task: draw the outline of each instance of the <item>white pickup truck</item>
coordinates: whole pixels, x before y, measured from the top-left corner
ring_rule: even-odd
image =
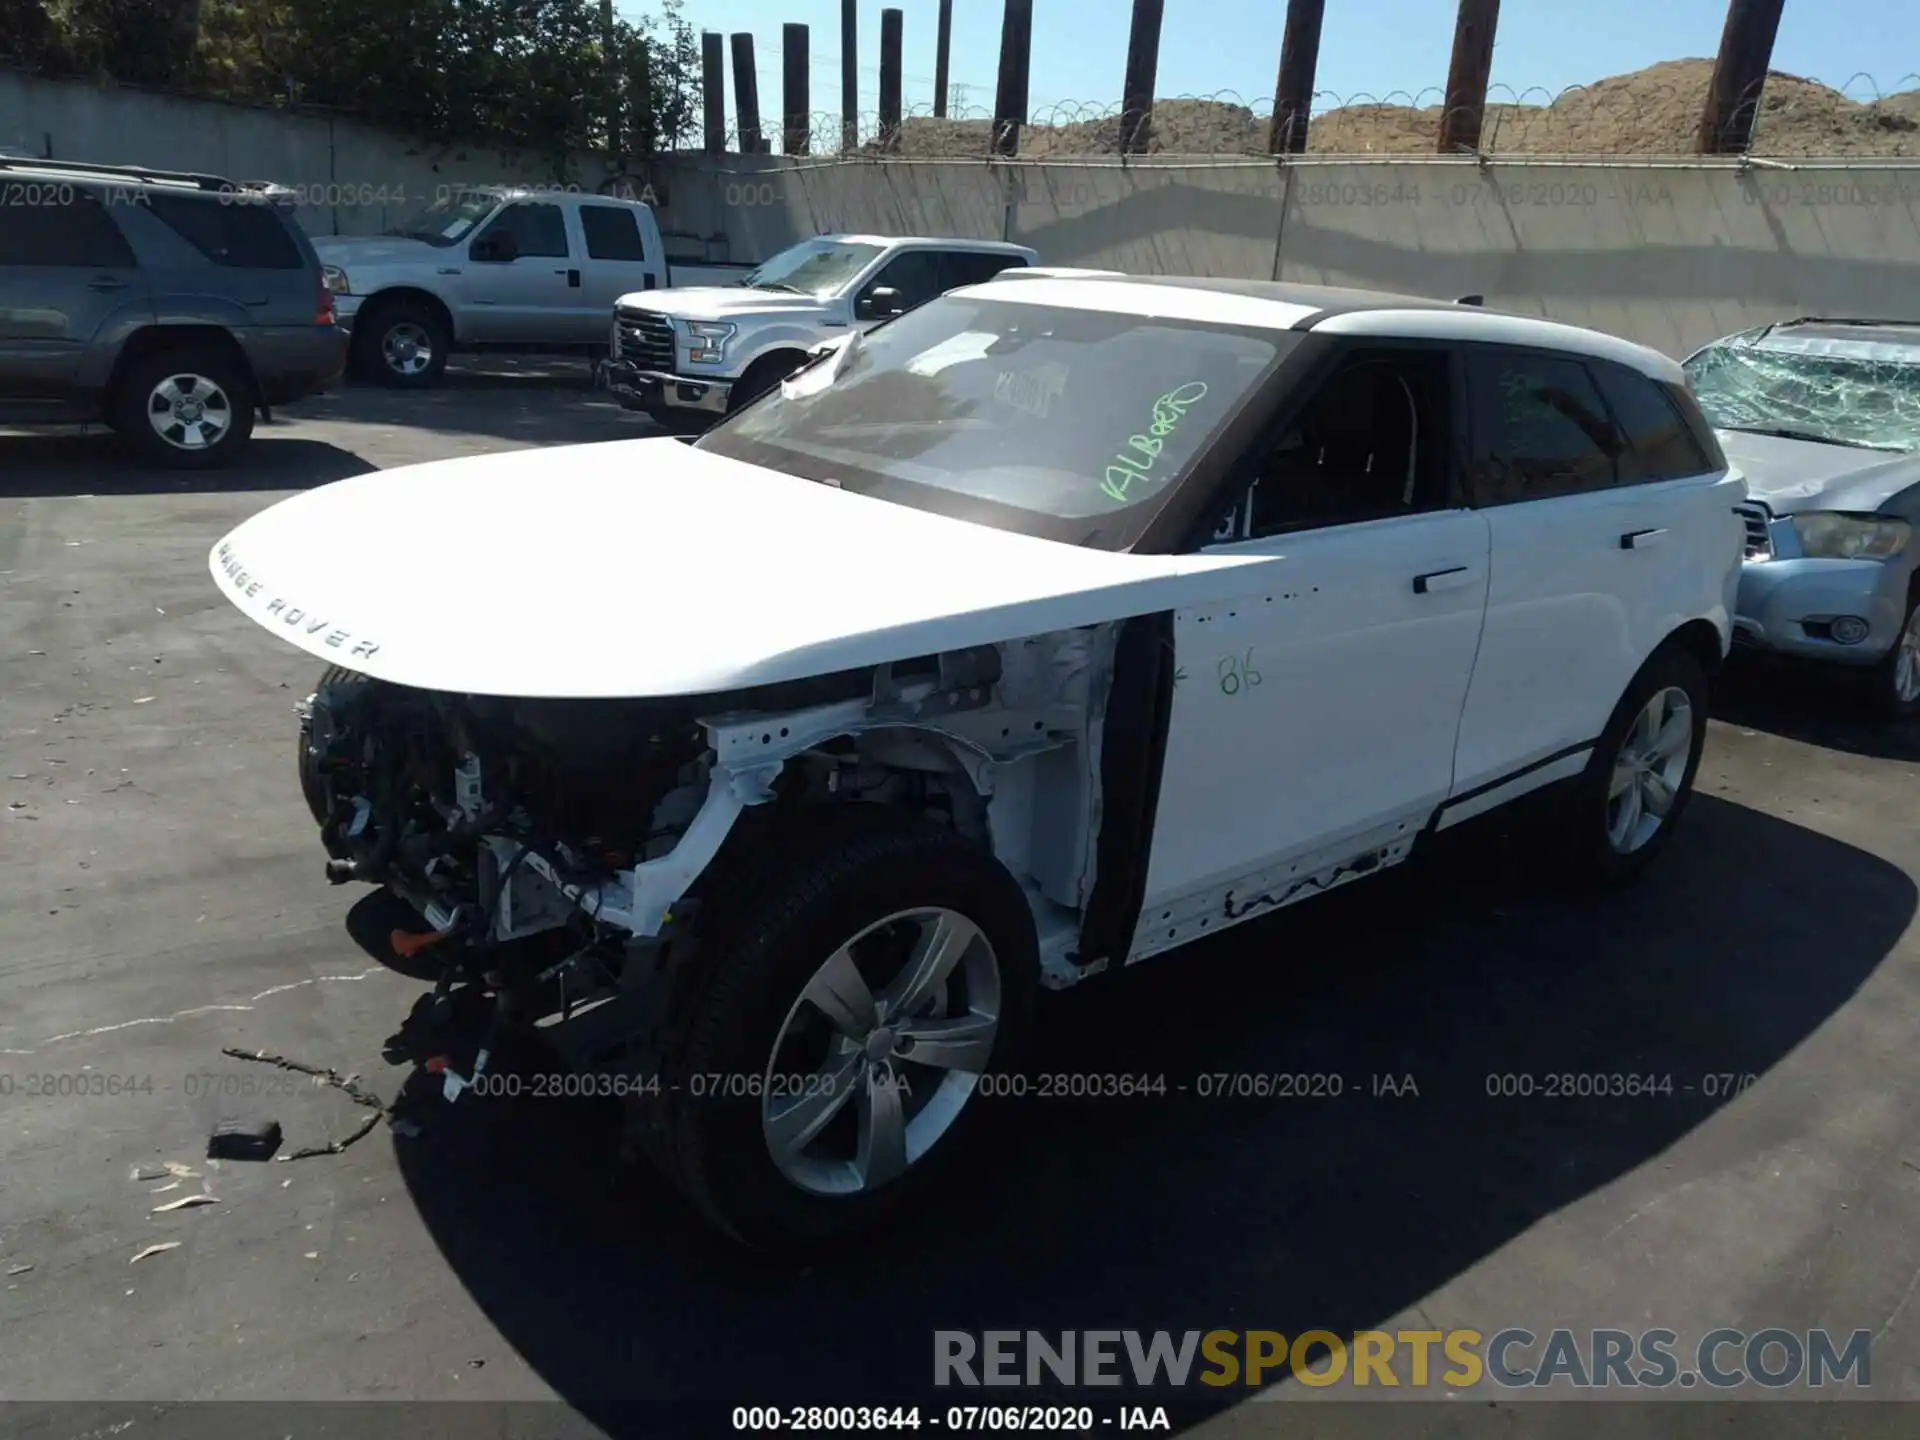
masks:
[[[424,387],[437,381],[452,350],[601,350],[606,344],[607,318],[617,298],[633,291],[736,283],[752,267],[669,264],[654,212],[643,202],[579,192],[478,186],[450,188],[379,236],[315,238],[338,322],[352,331],[352,364],[359,374],[395,386]]]
[[[642,411],[670,428],[698,425],[737,409],[786,378],[821,344],[874,326],[952,289],[983,282],[1009,269],[1035,266],[1038,254],[1029,248],[999,241],[837,234],[802,241],[777,254],[729,286],[650,293],[648,286],[618,297],[607,359],[600,368],[601,383],[628,409]]]

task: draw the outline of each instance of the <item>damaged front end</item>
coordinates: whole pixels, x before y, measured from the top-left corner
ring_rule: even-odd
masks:
[[[1069,954],[1092,875],[1100,727],[1113,627],[1099,626],[716,698],[585,700],[499,698],[425,691],[333,668],[301,709],[300,782],[328,854],[328,880],[381,885],[416,911],[426,928],[397,927],[384,939],[402,959],[425,955],[438,965],[427,1029],[457,989],[491,996],[487,1033],[463,1076],[436,1039],[427,1058],[451,1099],[483,1074],[502,1026],[535,1026],[569,1065],[644,1070],[657,1058],[648,1036],[666,1008],[674,974],[697,943],[695,917],[721,884],[714,863],[749,807],[773,817],[856,803],[906,807],[969,834],[1002,858],[1030,895],[1056,986],[1079,979]]]

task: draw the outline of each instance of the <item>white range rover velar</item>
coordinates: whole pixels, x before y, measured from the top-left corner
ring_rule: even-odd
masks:
[[[417,1021],[449,1099],[477,1082],[506,1033],[537,1032],[564,1064],[628,1100],[631,1134],[710,1220],[750,1245],[802,1245],[866,1227],[939,1182],[1022,1062],[1038,987],[1065,989],[1403,861],[1428,834],[1553,785],[1570,862],[1600,881],[1631,877],[1670,839],[1692,787],[1740,570],[1744,493],[1670,358],[1605,335],[1461,304],[1278,284],[1087,275],[1007,279],[954,291],[835,347],[692,444],[661,438],[458,459],[348,479],[279,502],[218,541],[210,567],[224,593],[263,627],[328,663],[299,730],[299,776],[338,882],[367,881],[406,901],[394,948],[436,962],[441,981]]]

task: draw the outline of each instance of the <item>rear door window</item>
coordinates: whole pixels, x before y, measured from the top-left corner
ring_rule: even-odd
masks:
[[[104,206],[91,192],[63,183],[10,182],[0,188],[0,265],[105,269],[132,269],[137,263],[130,246]]]
[[[1624,443],[1592,377],[1583,363],[1570,357],[1476,345],[1467,351],[1472,425],[1472,446],[1468,476],[1470,494],[1477,505],[1496,505],[1558,497],[1608,488],[1618,483]]]
[[[148,191],[140,199],[142,206],[217,266],[246,269],[295,270],[305,268],[305,259],[274,206],[250,200]]]
[[[1024,267],[1024,260],[1017,256],[981,252],[953,251],[946,254],[946,275],[943,288],[952,289],[985,282],[1006,269]]]
[[[634,211],[621,206],[583,204],[579,211],[588,257],[592,259],[629,262],[640,262],[646,259],[643,240]]]
[[[1650,483],[1700,475],[1715,469],[1676,405],[1657,382],[1622,365],[1596,360],[1589,365],[1629,447],[1622,456],[1621,483]]]

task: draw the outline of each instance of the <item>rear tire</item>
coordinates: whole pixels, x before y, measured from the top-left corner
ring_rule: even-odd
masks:
[[[700,978],[676,1008],[666,1049],[657,1140],[648,1150],[679,1190],[729,1237],[757,1249],[808,1249],[871,1230],[938,1185],[969,1146],[994,1099],[980,1092],[980,1077],[1010,1071],[1025,1049],[1037,987],[1038,952],[1031,912],[1017,883],[992,855],[953,832],[882,811],[874,816],[842,816],[794,838],[786,859],[750,887],[728,885],[724,905],[742,905],[701,939]],[[907,980],[915,955],[937,935],[958,937],[939,983],[917,987]]]
[[[1669,645],[1654,654],[1626,690],[1569,797],[1563,824],[1574,878],[1590,884],[1621,885],[1637,877],[1668,843],[1689,801],[1705,741],[1709,698],[1709,680],[1698,659],[1681,645]]]
[[[174,470],[206,470],[230,463],[247,447],[253,430],[256,404],[251,381],[239,363],[215,347],[163,351],[134,359],[123,370],[111,403],[113,426],[122,441],[146,462]]]

